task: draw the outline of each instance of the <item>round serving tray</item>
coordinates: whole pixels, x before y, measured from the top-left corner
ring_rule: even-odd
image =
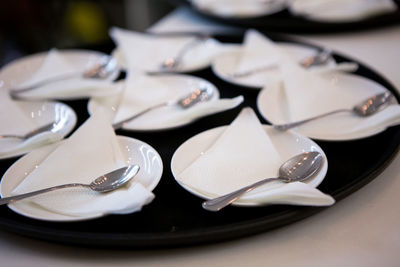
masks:
[[[230,206],[216,213],[203,210],[201,206],[202,200],[183,189],[173,178],[170,168],[171,157],[176,149],[185,141],[196,134],[215,127],[229,124],[238,114],[243,106],[250,106],[256,111],[256,99],[258,91],[231,85],[219,79],[208,68],[191,74],[207,79],[218,87],[222,97],[231,97],[241,94],[245,97],[245,101],[240,108],[217,114],[201,119],[189,125],[176,129],[154,132],[130,132],[119,130],[116,134],[134,137],[149,144],[157,150],[161,156],[164,164],[164,172],[160,182],[154,191],[156,198],[140,212],[127,215],[112,215],[87,221],[62,223],[46,222],[27,218],[13,212],[5,206],[0,206],[0,229],[38,239],[78,245],[115,248],[120,247],[143,248],[169,247],[218,242],[252,235],[292,223],[322,211],[327,208],[280,205],[257,207],[240,207]],[[333,196],[337,202],[357,190],[375,178],[388,165],[395,155],[400,145],[400,126],[395,126],[375,136],[355,141],[337,142],[327,142],[317,141],[328,157],[329,165],[327,176],[319,187],[322,191]],[[360,66],[356,74],[369,78],[381,84],[394,93],[400,102],[400,97],[393,86],[378,73],[358,62]],[[89,117],[86,110],[87,100],[78,100],[74,101],[64,101],[78,113],[78,126]],[[215,36],[222,42],[241,42],[244,36]],[[16,159],[0,160],[0,170],[3,174]],[[269,35],[273,40],[297,42],[286,37]],[[336,61],[356,61],[335,53]],[[104,52],[109,52],[114,48],[110,45]],[[262,123],[267,122],[256,112]]]
[[[296,33],[327,33],[344,32],[364,30],[396,24],[400,23],[400,7],[395,12],[388,13],[369,17],[360,20],[348,22],[326,22],[310,20],[304,17],[293,15],[286,9],[274,14],[259,16],[252,18],[245,18],[223,17],[204,11],[198,9],[187,0],[167,0],[171,3],[177,6],[184,6],[188,7],[201,16],[221,23],[249,28],[255,28],[261,30],[265,30],[277,32]],[[400,5],[400,0],[395,0],[396,3],[399,7]]]

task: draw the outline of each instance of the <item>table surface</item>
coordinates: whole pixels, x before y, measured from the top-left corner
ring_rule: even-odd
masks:
[[[78,248],[40,241],[26,238],[0,231],[0,266],[82,266],[137,266],[201,266],[205,265],[218,266],[328,266],[399,266],[400,258],[400,208],[400,156],[398,155],[383,173],[369,184],[323,212],[288,226],[247,238],[222,243],[193,247],[163,250],[125,251]],[[346,55],[356,58],[387,78],[396,88],[400,89],[400,73],[399,69],[400,55],[400,25],[387,28],[351,33],[339,34],[298,36],[304,40],[332,48]],[[234,31],[234,28],[216,24],[197,16],[187,9],[179,8],[155,24],[150,30],[155,31],[194,31],[221,32]]]

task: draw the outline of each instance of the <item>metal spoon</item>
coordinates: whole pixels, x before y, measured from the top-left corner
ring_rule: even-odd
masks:
[[[35,129],[23,135],[5,134],[0,135],[0,139],[9,138],[14,138],[24,140],[26,140],[40,133],[44,132],[49,131],[55,128],[56,123],[54,122],[52,122],[45,125]]]
[[[187,109],[193,106],[198,103],[203,102],[210,100],[214,92],[211,88],[207,87],[203,87],[193,91],[189,94],[182,97],[175,101],[169,101],[158,104],[150,107],[120,122],[116,123],[112,125],[114,129],[118,129],[122,127],[127,123],[140,116],[150,111],[164,106],[177,105],[183,109]]]
[[[105,79],[115,72],[117,68],[117,63],[115,59],[110,56],[103,56],[100,60],[98,64],[82,73],[76,73],[72,74],[60,75],[43,80],[36,83],[27,87],[21,88],[11,89],[9,93],[12,98],[18,98],[18,94],[36,89],[37,88],[46,85],[46,84],[69,79],[82,77],[84,78],[101,79]]]
[[[161,63],[160,68],[163,70],[172,70],[177,68],[182,62],[182,60],[184,56],[189,50],[205,41],[210,38],[208,35],[201,35],[203,36],[198,36],[193,40],[184,45],[180,51],[178,52],[176,56],[167,58]]]
[[[138,173],[139,169],[139,165],[131,165],[124,167],[120,168],[99,177],[89,184],[85,184],[75,183],[61,185],[43,189],[27,193],[9,197],[1,198],[0,201],[0,205],[6,204],[11,202],[15,202],[20,200],[40,194],[60,189],[75,187],[85,187],[90,189],[94,191],[102,193],[111,191],[121,187],[129,181]]]
[[[322,155],[318,152],[306,152],[297,155],[291,158],[281,165],[279,172],[279,176],[275,178],[270,178],[264,179],[248,186],[242,188],[233,192],[227,194],[216,198],[208,200],[202,203],[202,207],[207,210],[212,211],[218,211],[223,208],[230,204],[236,200],[241,196],[246,193],[266,183],[273,181],[281,181],[287,183],[306,180],[316,173],[321,168],[323,160]]]
[[[331,58],[332,54],[332,50],[324,49],[316,54],[316,55],[311,56],[304,59],[299,62],[300,65],[305,68],[309,68],[315,66],[323,65],[327,63]],[[277,66],[275,65],[266,65],[268,66],[263,66],[245,71],[232,73],[233,74],[229,74],[230,77],[235,78],[239,78],[249,76],[258,72],[260,72],[271,68],[275,68]]]
[[[299,121],[288,123],[287,124],[273,125],[274,128],[284,131],[311,121],[334,114],[344,112],[351,112],[361,117],[366,117],[376,113],[380,111],[388,106],[392,104],[396,104],[397,102],[393,94],[387,91],[388,92],[381,93],[373,96],[363,101],[356,105],[351,109],[340,109],[329,112]]]

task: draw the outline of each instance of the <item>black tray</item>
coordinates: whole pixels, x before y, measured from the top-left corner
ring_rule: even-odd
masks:
[[[128,215],[112,215],[88,221],[61,223],[47,222],[30,219],[13,212],[5,206],[0,206],[0,229],[35,238],[51,241],[86,246],[115,248],[120,247],[148,248],[181,246],[217,242],[251,235],[289,224],[312,215],[325,209],[320,207],[305,207],[282,205],[246,208],[230,206],[217,213],[205,211],[201,206],[202,200],[186,191],[175,182],[170,170],[170,160],[175,150],[186,140],[196,134],[215,127],[229,124],[238,114],[243,106],[249,106],[256,110],[256,98],[259,91],[246,89],[228,84],[215,77],[210,68],[192,74],[208,79],[218,87],[222,97],[231,97],[241,94],[245,97],[245,102],[240,108],[203,118],[192,124],[177,129],[151,133],[137,133],[118,130],[117,134],[130,136],[149,143],[160,153],[164,164],[164,171],[161,181],[154,191],[156,198],[152,203],[144,207],[141,212]],[[357,141],[335,142],[317,142],[328,156],[329,166],[326,178],[318,188],[334,197],[338,201],[374,179],[390,162],[396,153],[400,143],[400,126],[392,127],[377,135]],[[357,74],[374,80],[386,87],[400,100],[395,88],[376,72],[361,64]],[[66,101],[79,115],[78,126],[87,119],[86,100]],[[241,42],[243,37],[233,36],[218,36],[219,41]],[[0,170],[2,174],[16,159],[0,160]],[[279,41],[294,41],[281,36],[268,35],[273,39]],[[349,60],[335,53],[337,61]],[[106,46],[101,49],[106,52],[110,52],[113,46]],[[258,116],[263,123],[266,123],[257,111]]]
[[[254,18],[240,18],[224,17],[220,16],[200,10],[194,6],[187,0],[169,0],[169,2],[175,5],[182,5],[191,8],[193,11],[202,16],[212,20],[230,25],[248,28],[255,28],[261,30],[265,30],[277,32],[296,33],[325,33],[344,32],[364,30],[396,24],[400,23],[400,7],[395,12],[370,17],[352,22],[327,22],[313,21],[303,17],[294,15],[292,14],[286,9],[274,14],[256,17]],[[395,0],[396,3],[399,7],[400,5],[400,0]]]

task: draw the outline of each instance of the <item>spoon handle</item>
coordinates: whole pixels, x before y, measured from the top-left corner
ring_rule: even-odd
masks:
[[[40,133],[48,131],[52,129],[56,123],[54,122],[52,122],[45,125],[33,130],[29,132],[24,135],[18,135],[8,134],[0,135],[0,139],[3,138],[14,138],[24,140],[28,139]]]
[[[124,120],[117,123],[114,123],[112,126],[115,130],[120,129],[125,124],[148,112],[157,108],[158,108],[169,105],[171,103],[169,102],[162,102],[164,103],[157,104],[147,108],[131,116]]]
[[[86,187],[90,188],[90,186],[88,185],[76,183],[70,183],[72,184],[67,184],[56,186],[51,187],[35,191],[18,195],[13,196],[9,197],[1,198],[0,201],[0,205],[8,204],[8,203],[17,201],[23,199],[38,195],[44,193],[60,189],[68,188],[73,187]]]
[[[351,112],[351,110],[345,109],[340,109],[338,110],[337,110],[329,112],[322,114],[306,119],[298,121],[285,124],[282,124],[272,125],[274,128],[279,130],[284,131],[298,126],[311,121],[314,120],[331,115],[338,113],[345,112]]]
[[[33,90],[46,84],[64,80],[70,79],[81,76],[81,74],[75,73],[70,74],[60,75],[43,80],[29,86],[21,88],[11,89],[9,92],[11,97],[15,99],[17,99],[19,98],[18,94]]]
[[[276,177],[278,178],[267,178],[237,190],[222,196],[212,199],[206,201],[202,203],[202,207],[207,210],[212,211],[218,211],[223,208],[227,206],[236,200],[241,196],[246,193],[256,188],[257,187],[269,182],[278,180],[282,180],[286,181],[286,180],[280,177]]]

